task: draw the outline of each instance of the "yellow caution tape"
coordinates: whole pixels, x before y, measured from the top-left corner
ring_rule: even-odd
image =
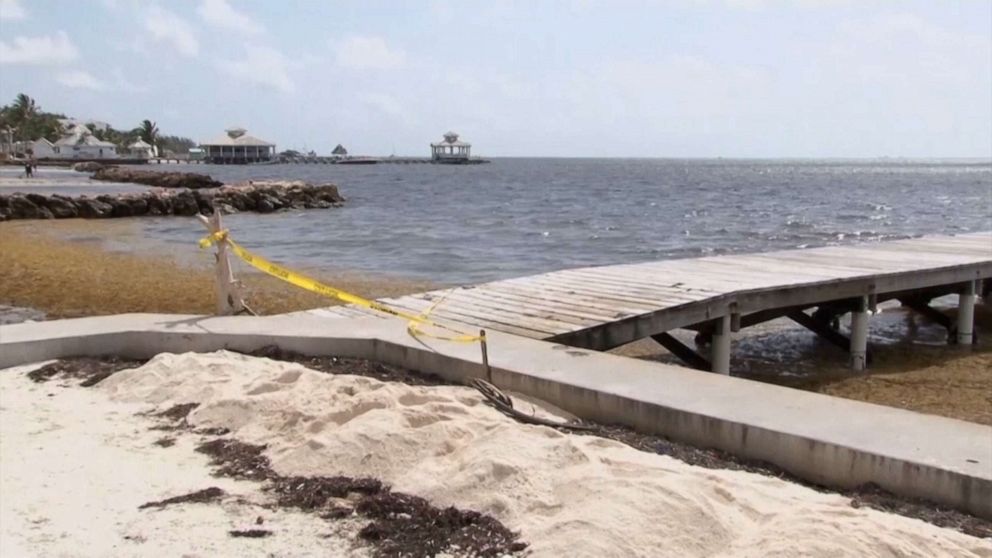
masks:
[[[330,286],[269,261],[246,250],[231,239],[226,229],[211,234],[199,241],[200,248],[205,249],[220,241],[226,243],[236,255],[250,265],[266,273],[303,289],[350,304],[354,304],[397,317],[408,320],[408,330],[412,336],[422,335],[442,340],[461,342],[473,342],[482,340],[481,336],[464,334],[452,328],[430,320],[429,315],[444,299],[447,295],[438,299],[425,311],[418,315],[392,308],[376,301],[367,299]],[[438,335],[426,332],[420,327],[424,325],[450,331],[458,335]]]

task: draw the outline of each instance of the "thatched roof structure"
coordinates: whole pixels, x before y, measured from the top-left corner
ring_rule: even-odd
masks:
[[[457,133],[450,131],[443,135],[444,139],[442,142],[434,143],[431,144],[432,147],[442,147],[446,146],[459,147],[471,147],[471,143],[460,141]]]
[[[227,130],[225,135],[219,136],[210,141],[202,142],[200,146],[265,146],[274,147],[274,144],[253,136],[248,135],[245,129],[236,127]]]

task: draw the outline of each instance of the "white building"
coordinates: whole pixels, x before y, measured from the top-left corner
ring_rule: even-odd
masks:
[[[71,128],[67,134],[54,143],[54,158],[71,159],[114,159],[119,158],[115,144],[97,139],[86,126],[76,126]]]
[[[203,143],[199,146],[204,152],[204,161],[208,163],[221,164],[238,164],[262,162],[271,160],[275,153],[275,144],[266,141],[247,134],[245,129],[236,127],[228,129],[224,135]]]
[[[58,156],[54,144],[44,138],[42,138],[32,141],[23,141],[13,142],[5,152],[9,152],[16,157],[25,158],[44,159],[57,158]]]
[[[445,133],[441,142],[431,144],[432,160],[436,162],[447,163],[458,163],[470,161],[471,144],[460,140],[457,133],[449,131]]]
[[[128,156],[132,158],[145,160],[153,158],[157,156],[157,148],[140,139],[139,139],[129,145],[128,146]]]
[[[54,144],[43,137],[28,144],[31,151],[31,156],[36,159],[43,159],[56,158],[57,156]]]

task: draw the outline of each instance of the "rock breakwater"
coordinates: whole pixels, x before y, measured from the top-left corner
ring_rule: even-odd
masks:
[[[132,183],[164,188],[183,188],[192,189],[215,188],[222,186],[222,183],[204,174],[181,172],[162,172],[142,170],[115,166],[96,168],[91,179],[101,181]],[[95,167],[79,167],[90,169]]]
[[[0,196],[0,221],[23,219],[106,218],[126,217],[210,214],[216,209],[224,213],[250,212],[269,213],[284,209],[325,209],[339,206],[345,201],[334,184],[314,185],[300,181],[264,181],[201,189],[159,189],[114,195],[85,196],[45,195],[34,193],[17,193]]]

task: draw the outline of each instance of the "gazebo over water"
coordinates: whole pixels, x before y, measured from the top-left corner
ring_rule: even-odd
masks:
[[[275,150],[275,144],[266,141],[247,134],[245,129],[234,127],[226,130],[226,134],[200,145],[204,152],[204,161],[208,163],[221,164],[241,164],[268,161],[273,157]]]
[[[470,158],[471,144],[460,140],[457,133],[450,131],[444,134],[444,141],[431,144],[432,156],[432,161],[439,162],[450,162],[455,163],[468,161]]]

